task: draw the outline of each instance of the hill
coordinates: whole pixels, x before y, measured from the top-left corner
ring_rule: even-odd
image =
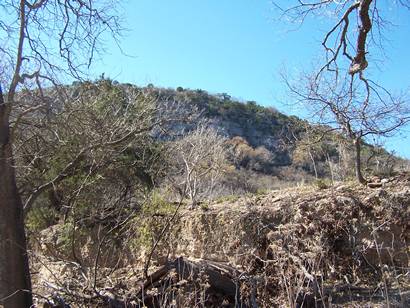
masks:
[[[312,180],[314,176],[336,180],[342,180],[353,176],[353,148],[349,141],[342,136],[329,131],[329,127],[315,125],[294,116],[288,116],[280,112],[273,107],[264,107],[251,100],[245,102],[236,100],[226,93],[218,94],[210,94],[202,90],[194,90],[179,88],[175,89],[156,88],[152,86],[140,89],[151,93],[158,98],[159,102],[172,100],[190,108],[195,108],[201,113],[201,117],[217,130],[219,134],[229,139],[234,148],[243,153],[236,166],[262,174],[277,176],[278,180],[291,181]],[[367,175],[390,175],[395,169],[401,170],[407,163],[380,147],[365,143],[362,155]]]
[[[13,123],[18,123],[13,132],[18,188],[23,200],[36,292],[52,306],[69,302],[73,305],[123,307],[128,305],[158,307],[166,305],[230,307],[239,301],[245,306],[300,305],[301,301],[321,303],[346,301],[346,294],[354,290],[364,302],[407,301],[401,290],[407,290],[406,256],[408,229],[408,175],[399,171],[400,163],[406,163],[380,148],[364,145],[364,156],[371,185],[358,187],[348,182],[352,174],[351,147],[341,135],[327,133],[328,127],[319,127],[250,102],[239,102],[225,94],[213,95],[200,90],[144,88],[103,79],[95,82],[84,82],[61,88],[51,88],[44,92],[26,91],[19,93],[19,108],[24,111],[35,102],[40,106],[23,117],[12,116]],[[387,240],[375,238],[376,233]],[[378,296],[367,296],[370,291]]]
[[[17,109],[25,110],[34,100],[44,107],[19,120],[20,128],[15,132],[18,172],[20,188],[29,203],[47,191],[54,190],[50,202],[58,211],[62,206],[64,195],[70,194],[73,187],[65,185],[69,178],[76,187],[79,174],[83,177],[87,176],[87,170],[100,179],[111,177],[122,170],[115,178],[119,179],[129,177],[138,180],[138,190],[155,187],[164,191],[175,190],[175,183],[195,184],[196,188],[191,197],[199,200],[209,200],[229,195],[252,193],[269,189],[292,186],[296,183],[322,181],[324,185],[354,177],[354,161],[352,145],[343,136],[329,132],[327,127],[313,125],[293,116],[287,116],[272,108],[261,107],[254,102],[240,102],[225,94],[210,94],[202,90],[157,88],[153,86],[143,87],[102,79],[95,82],[78,83],[62,88],[49,88],[44,94],[25,90],[20,95],[20,104]],[[362,151],[365,176],[387,176],[409,167],[407,162],[389,153],[382,148],[364,144]],[[192,176],[189,181],[183,178],[188,171],[186,162],[189,157]],[[199,153],[200,145],[207,142],[207,146]]]

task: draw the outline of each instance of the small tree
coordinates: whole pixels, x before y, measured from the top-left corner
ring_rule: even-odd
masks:
[[[208,127],[201,123],[196,129],[188,133],[181,139],[174,143],[171,156],[174,161],[172,169],[173,178],[172,181],[182,194],[186,194],[190,200],[191,206],[195,206],[201,198],[211,195],[219,177],[222,175],[224,166],[226,162],[226,153],[225,138],[219,135],[215,129]]]
[[[309,164],[313,167],[314,174],[316,179],[320,178],[318,170],[317,161],[322,159],[325,154],[326,150],[324,147],[323,138],[318,137],[318,131],[314,127],[310,127],[307,125],[305,125],[304,132],[301,137],[294,135],[294,140],[295,148],[293,152],[293,163],[304,165]]]
[[[373,89],[369,92],[361,87],[361,83],[355,83],[353,79],[349,77],[341,81],[339,76],[335,75],[329,75],[329,79],[319,78],[315,75],[305,75],[295,82],[291,84],[285,76],[285,81],[294,98],[308,109],[314,120],[322,125],[327,125],[330,129],[326,131],[338,131],[350,140],[355,150],[355,172],[358,181],[363,184],[367,182],[363,175],[362,170],[361,152],[363,143],[371,136],[378,138],[389,137],[393,135],[398,129],[410,121],[410,108],[408,102],[405,98],[395,97],[385,90],[377,91]]]
[[[409,121],[409,111],[407,99],[394,97],[386,89],[376,82],[372,81],[365,73],[368,66],[368,53],[378,47],[383,49],[383,32],[386,21],[380,10],[380,2],[373,0],[347,0],[343,1],[325,0],[303,1],[286,1],[286,7],[282,8],[277,0],[273,2],[280,10],[283,16],[302,23],[311,15],[335,16],[335,22],[323,36],[322,43],[325,55],[323,63],[311,74],[307,74],[295,83],[291,83],[286,77],[285,81],[291,92],[296,95],[297,99],[311,108],[313,118],[323,124],[330,125],[339,130],[352,141],[356,153],[355,164],[356,176],[359,182],[366,183],[361,170],[361,149],[363,141],[368,140],[368,136],[388,137]],[[410,4],[409,0],[398,0],[391,3],[392,6],[399,6],[409,9]]]

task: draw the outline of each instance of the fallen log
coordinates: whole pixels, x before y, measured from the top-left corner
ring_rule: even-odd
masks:
[[[168,261],[167,263],[159,268],[159,269],[149,276],[143,284],[142,288],[145,289],[149,288],[151,286],[156,282],[158,281],[163,277],[168,274],[170,269],[171,269],[172,263],[171,265]]]
[[[180,278],[194,280],[200,278],[200,275],[207,275],[207,280],[211,287],[220,292],[231,297],[239,299],[239,286],[234,281],[235,277],[234,276],[235,273],[221,273],[219,268],[203,260],[198,264],[192,262],[184,259],[182,257],[175,259],[174,264],[175,268]]]
[[[202,279],[206,280],[207,284],[209,285],[209,289],[222,295],[229,298],[231,302],[241,305],[240,288],[238,280],[240,273],[236,269],[225,264],[213,261],[204,260],[192,261],[179,257],[173,261],[168,262],[153,273],[141,284],[141,288],[138,294],[137,298],[146,303],[148,301],[152,302],[151,296],[146,296],[147,291],[155,285],[156,286],[162,282],[169,287],[179,287],[178,282],[183,281],[198,281]],[[176,281],[170,284],[169,274],[172,272],[176,273],[177,277]]]

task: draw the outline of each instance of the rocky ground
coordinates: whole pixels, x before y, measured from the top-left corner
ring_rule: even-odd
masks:
[[[193,210],[182,209],[155,251],[147,277],[143,274],[143,261],[149,253],[151,245],[142,245],[140,240],[134,245],[110,245],[98,240],[98,231],[83,235],[76,242],[76,247],[67,248],[62,239],[62,226],[53,226],[32,239],[32,272],[37,303],[46,307],[69,305],[73,307],[324,307],[410,307],[410,272],[409,261],[410,245],[410,175],[403,174],[387,179],[374,179],[371,185],[363,187],[353,183],[340,183],[330,187],[323,185],[305,186],[275,191],[253,196],[227,198],[216,203],[204,205]],[[166,222],[168,217],[156,217],[156,222]]]

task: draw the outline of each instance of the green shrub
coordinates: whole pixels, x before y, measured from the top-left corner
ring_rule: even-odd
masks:
[[[171,203],[164,198],[164,195],[159,192],[154,190],[151,195],[151,196],[143,206],[143,210],[142,211],[144,216],[157,215],[167,215],[171,214],[174,210],[174,204]]]
[[[230,202],[234,202],[238,200],[240,196],[238,195],[224,195],[226,196],[222,196],[216,199],[215,202],[215,203],[219,204],[217,203]]]
[[[319,179],[315,180],[314,184],[317,188],[322,190],[325,189],[329,188],[331,185],[330,181],[325,179]]]
[[[26,226],[30,231],[34,232],[38,232],[43,230],[50,226],[55,224],[58,218],[58,213],[56,210],[49,207],[41,206],[43,207],[35,207],[28,212],[26,219]]]

